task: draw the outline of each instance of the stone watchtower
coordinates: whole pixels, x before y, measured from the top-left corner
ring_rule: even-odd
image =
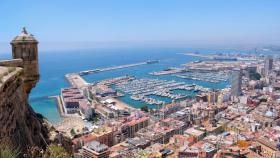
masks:
[[[12,54],[14,59],[21,59],[23,60],[24,80],[24,88],[27,93],[29,93],[34,86],[35,86],[39,79],[39,75],[38,56],[38,42],[34,37],[33,35],[28,33],[24,27],[22,31],[22,32],[11,41],[12,50]]]

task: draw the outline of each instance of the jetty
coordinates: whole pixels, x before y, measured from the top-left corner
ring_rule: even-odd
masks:
[[[50,99],[55,99],[57,103],[56,106],[57,104],[57,108],[59,113],[62,118],[66,117],[63,107],[61,97],[58,95],[54,95],[56,96],[49,96]]]
[[[148,73],[151,75],[159,76],[160,75],[168,75],[173,74],[186,72],[187,70],[183,68],[168,68],[161,71],[159,71]]]
[[[185,53],[185,55],[190,56],[205,58],[206,58],[219,61],[236,61],[239,59],[236,57],[234,57],[222,54],[201,54],[196,52],[194,53]]]
[[[66,78],[73,87],[81,88],[89,85],[89,83],[84,80],[80,75],[76,73],[71,73],[73,74],[66,74],[65,76]]]
[[[154,64],[159,62],[159,60],[149,60],[147,61],[138,63],[130,64],[115,66],[104,68],[96,69],[92,69],[78,72],[79,75],[85,75],[95,73],[107,71],[117,70],[118,69],[122,69],[126,68],[139,66],[149,64]]]

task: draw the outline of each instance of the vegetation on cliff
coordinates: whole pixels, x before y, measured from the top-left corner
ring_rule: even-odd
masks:
[[[64,148],[56,144],[52,144],[48,146],[46,151],[43,157],[44,158],[70,158],[70,156]]]
[[[10,144],[6,143],[1,143],[0,146],[0,158],[17,158],[20,154],[20,150],[11,146]]]

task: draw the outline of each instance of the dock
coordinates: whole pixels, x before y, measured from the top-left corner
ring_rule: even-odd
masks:
[[[211,59],[214,57],[211,55],[206,54],[194,53],[184,53],[185,55],[190,56],[199,57],[203,58],[207,58]]]
[[[65,117],[65,113],[63,109],[63,107],[60,96],[58,95],[54,96],[51,96],[48,98],[55,99],[57,103],[57,105],[56,103],[58,111],[60,115],[60,117],[63,117],[61,118]]]
[[[173,74],[186,72],[188,70],[181,68],[170,68],[160,71],[148,73],[151,75],[159,76],[160,75],[168,75]]]
[[[77,74],[81,75],[85,75],[95,73],[109,71],[120,69],[128,68],[133,67],[144,65],[149,64],[154,64],[160,62],[157,60],[149,60],[147,61],[138,63],[130,64],[115,66],[105,68],[95,69],[87,70],[78,72]]]
[[[68,80],[71,85],[71,86],[79,88],[85,87],[89,85],[89,83],[84,80],[80,75],[76,73],[71,73],[73,74],[66,74],[65,76],[67,80]]]

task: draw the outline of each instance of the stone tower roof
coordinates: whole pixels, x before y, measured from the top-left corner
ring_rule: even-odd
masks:
[[[26,42],[33,42],[38,43],[38,42],[33,35],[28,33],[25,27],[24,26],[20,34],[13,39],[11,43],[15,43]]]

